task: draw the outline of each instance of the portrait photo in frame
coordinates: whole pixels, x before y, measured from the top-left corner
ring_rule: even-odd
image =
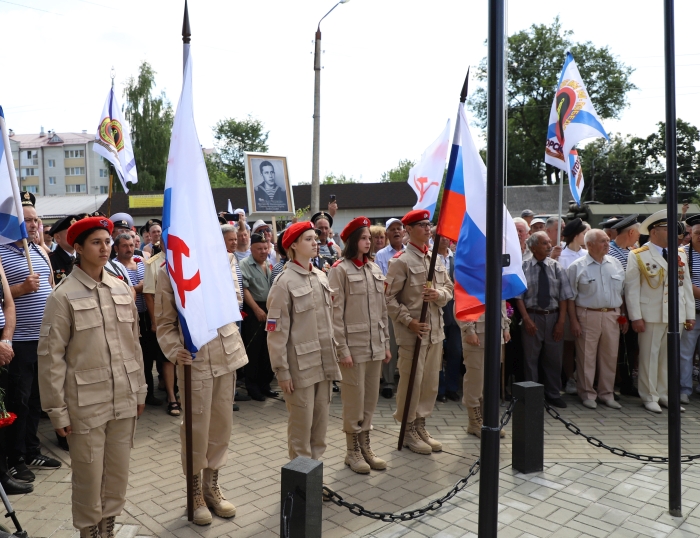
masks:
[[[295,214],[294,203],[287,165],[287,157],[277,156],[261,153],[245,152],[245,168],[246,186],[249,205],[249,214],[266,214],[279,216]]]

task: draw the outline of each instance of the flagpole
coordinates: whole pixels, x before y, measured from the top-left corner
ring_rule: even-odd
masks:
[[[109,175],[108,199],[108,216],[111,216],[112,212],[111,211],[111,207],[113,191],[113,174]],[[113,66],[110,72],[111,83],[112,93],[114,89],[115,71]],[[111,113],[111,109],[109,112]]]
[[[422,339],[416,336],[416,341],[413,356],[403,411],[398,443],[398,450],[401,451],[403,447],[410,406],[417,368],[418,359],[420,354]],[[428,288],[432,287],[434,273],[437,257],[437,251],[439,247],[441,236],[436,233],[433,245],[433,250],[429,266],[426,285]],[[460,96],[460,103],[464,104],[468,91],[469,69],[463,85]],[[419,321],[421,324],[425,323],[429,303],[424,300]],[[439,221],[439,216],[434,220]]]
[[[679,297],[678,276],[678,256],[669,254],[677,248],[676,240],[677,234],[673,229],[677,227],[677,138],[676,112],[674,0],[664,0],[665,79],[666,137],[666,184],[668,235],[668,290],[668,324],[667,347],[668,393],[669,493],[669,511],[671,516],[682,517],[681,499],[681,431],[680,408],[680,366]]]
[[[557,224],[557,245],[554,246],[561,246],[561,224],[563,204],[563,171],[559,169],[559,195],[558,216],[559,220]]]
[[[18,214],[18,219],[22,219],[20,222],[23,222],[23,212],[22,208],[21,201],[18,202],[20,194],[16,175],[9,137],[4,118],[0,116],[0,129],[4,147],[5,147],[6,158],[13,196]],[[30,275],[34,274],[27,238],[22,238],[24,252],[27,262]],[[0,113],[2,112],[0,107]]]
[[[495,537],[498,533],[498,503],[500,450],[499,407],[499,379],[502,331],[501,326],[502,275],[503,269],[503,197],[505,168],[505,124],[504,120],[505,98],[505,0],[489,0],[487,74],[488,72],[487,95],[488,102],[487,120],[486,237],[486,287],[484,356],[483,419],[481,434],[478,533],[479,537]]]
[[[192,428],[192,407],[191,403],[192,383],[191,365],[184,365],[185,389],[185,416],[186,458],[187,507],[187,517],[188,521],[193,521],[194,508],[193,487],[193,451]],[[189,54],[191,36],[187,0],[185,0],[184,14],[182,31],[183,49],[183,74],[185,69]]]

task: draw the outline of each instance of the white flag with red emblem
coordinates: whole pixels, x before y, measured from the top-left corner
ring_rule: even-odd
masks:
[[[105,103],[93,146],[93,150],[106,159],[113,165],[125,192],[128,193],[127,182],[134,184],[138,183],[136,165],[133,150],[129,134],[124,123],[121,111],[116,99],[113,88],[111,88]]]
[[[448,120],[445,128],[438,138],[426,149],[421,158],[420,162],[410,169],[408,182],[415,192],[418,198],[417,202],[414,206],[414,210],[428,209],[431,219],[435,210],[443,178],[449,146],[450,120]]]
[[[172,284],[186,348],[194,352],[216,337],[218,329],[241,318],[236,297],[236,292],[228,256],[220,227],[204,159],[194,123],[192,87],[192,58],[190,54],[186,63],[182,91],[174,121],[169,154],[164,195],[163,220],[163,238],[166,250],[168,271]]]

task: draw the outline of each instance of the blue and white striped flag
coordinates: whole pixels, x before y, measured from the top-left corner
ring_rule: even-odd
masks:
[[[28,238],[23,213],[8,133],[2,108],[0,106],[0,129],[1,133],[0,140],[0,244],[8,244]]]

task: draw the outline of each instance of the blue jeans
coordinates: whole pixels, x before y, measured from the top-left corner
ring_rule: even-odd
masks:
[[[462,377],[461,373],[462,361],[462,351],[461,332],[458,324],[444,326],[445,337],[444,344],[444,358],[442,367],[439,376],[439,382],[438,395],[445,395],[446,392],[457,392],[462,386]]]
[[[680,341],[680,376],[681,394],[691,395],[693,391],[693,381],[692,377],[693,371],[693,361],[698,340],[700,337],[700,313],[696,312],[695,325],[693,329],[689,331],[684,329]]]

